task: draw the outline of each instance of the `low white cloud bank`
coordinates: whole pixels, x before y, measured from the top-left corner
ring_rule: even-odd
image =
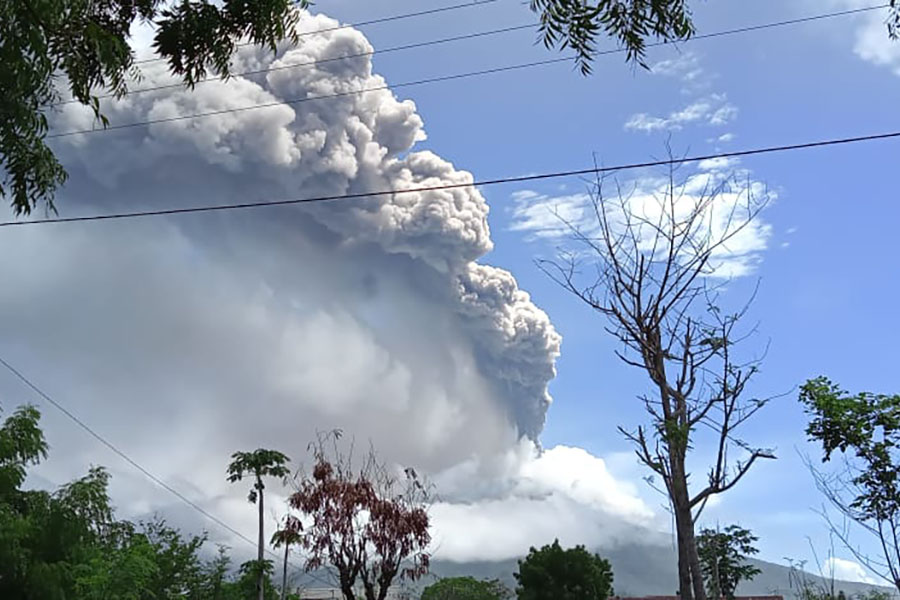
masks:
[[[613,546],[623,541],[632,541],[636,530],[661,530],[665,524],[657,521],[657,515],[638,496],[636,488],[629,483],[615,480],[604,461],[579,448],[556,446],[540,454],[527,442],[489,466],[472,460],[438,476],[439,489],[450,490],[451,496],[432,507],[436,558],[458,561],[502,560],[527,554],[529,546],[539,547],[556,539],[565,546],[583,544],[592,548]],[[479,471],[491,474],[486,487],[476,490],[460,484],[472,478]],[[460,490],[458,496],[451,495],[454,489]]]
[[[245,486],[224,483],[229,454],[262,446],[280,449],[299,462],[314,431],[338,427],[361,440],[371,440],[385,459],[440,475],[447,498],[436,510],[445,557],[474,556],[471,540],[483,539],[483,556],[506,557],[557,537],[596,545],[609,535],[601,523],[644,522],[651,514],[605,471],[603,461],[573,448],[555,448],[538,457],[533,452],[551,402],[548,390],[562,342],[548,317],[506,271],[477,261],[491,249],[487,203],[474,186],[346,201],[138,220],[11,228],[1,237],[0,352],[102,435],[162,479],[252,539],[255,525]],[[355,93],[386,85],[366,56],[199,84],[194,91],[168,89],[128,95],[103,107],[113,125],[231,110],[207,117],[162,122],[130,129],[58,138],[54,145],[72,176],[56,201],[63,215],[240,202],[472,182],[474,177],[431,152],[415,149],[426,134],[414,103],[385,90]],[[44,420],[52,455],[36,474],[59,484],[100,463],[113,469],[113,499],[125,517],[161,511],[175,523],[194,529],[209,527],[214,539],[242,545],[139,475],[48,406]],[[302,37],[299,46],[273,54],[247,46],[235,58],[234,72],[280,67],[368,51],[371,47],[360,31],[335,29]],[[51,123],[57,133],[91,127],[90,110],[67,104]],[[0,377],[3,405],[35,400],[6,373]],[[173,82],[163,64],[147,64],[141,89]],[[308,33],[335,27],[335,20],[304,13],[300,24]],[[271,523],[286,492],[273,482]],[[338,92],[339,98],[294,101]],[[236,110],[267,103],[266,109]]]
[[[873,576],[860,564],[851,560],[843,559],[834,557],[830,557],[822,563],[821,570],[826,578],[832,578],[836,580],[858,582],[875,585],[879,585],[885,582]]]

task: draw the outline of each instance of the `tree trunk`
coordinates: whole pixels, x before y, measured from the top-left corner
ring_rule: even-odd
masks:
[[[669,470],[671,479],[668,485],[672,511],[674,516],[677,542],[678,556],[679,596],[681,600],[694,600],[688,552],[685,534],[685,507],[688,502],[688,495],[683,461],[679,459],[679,451],[670,443],[669,448]]]
[[[344,600],[355,600],[356,598],[353,588],[349,583],[341,582],[341,592],[344,596]]]
[[[678,527],[676,518],[676,533],[678,552],[678,574],[679,582],[678,595],[681,600],[692,600],[693,597],[689,563],[685,547],[683,538]]]
[[[259,509],[258,522],[259,527],[258,546],[258,563],[257,592],[258,600],[264,600],[264,572],[263,568],[264,546],[264,508],[263,487],[260,479],[258,477],[258,505]]]
[[[679,555],[679,591],[681,600],[707,600],[694,533],[694,526],[687,483],[687,478],[684,463],[684,454],[680,448],[670,448],[671,495],[672,505],[675,516]]]
[[[717,536],[716,541],[716,552],[714,566],[713,589],[715,600],[718,600],[723,597],[730,596],[727,590],[723,590],[722,585],[719,568],[719,541]],[[717,535],[719,532],[717,527],[717,529]]]
[[[694,530],[692,517],[690,509],[688,509],[688,516],[691,520],[687,539],[687,549],[694,590],[694,600],[707,600],[707,597],[700,565],[699,557]]]
[[[379,588],[377,600],[385,600],[387,596],[390,587],[390,583],[386,583],[380,580],[379,584]]]
[[[366,600],[376,600],[376,594],[374,586],[365,576],[363,579],[363,583],[365,595]]]
[[[285,600],[287,592],[287,571],[288,565],[289,543],[285,542],[285,552],[283,566],[283,576],[281,592],[281,599]]]

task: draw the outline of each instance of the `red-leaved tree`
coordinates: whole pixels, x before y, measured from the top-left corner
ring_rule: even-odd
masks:
[[[358,468],[353,465],[352,448],[344,454],[339,446],[340,431],[319,435],[316,443],[309,445],[313,458],[313,470],[300,478],[297,491],[290,497],[289,505],[303,515],[289,517],[285,529],[299,534],[300,544],[307,553],[306,567],[308,571],[330,567],[336,576],[338,585],[345,600],[357,600],[360,583],[365,600],[383,600],[394,580],[414,580],[427,573],[430,558],[427,548],[430,541],[428,508],[431,498],[430,487],[424,484],[412,468],[397,473],[380,461],[371,448]]]

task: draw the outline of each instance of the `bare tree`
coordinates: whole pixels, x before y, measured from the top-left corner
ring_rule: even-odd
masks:
[[[627,364],[642,370],[651,382],[652,393],[639,396],[650,422],[632,429],[618,429],[635,446],[638,459],[663,481],[673,514],[677,539],[681,599],[706,600],[694,531],[695,522],[711,497],[735,486],[759,458],[775,458],[770,450],[753,447],[736,436],[736,430],[766,404],[768,399],[747,398],[746,387],[759,368],[760,358],[738,363],[734,347],[752,333],[737,329],[750,304],[729,314],[718,305],[726,268],[735,265],[735,250],[768,200],[764,189],[748,180],[708,173],[678,180],[678,167],[673,165],[652,193],[633,187],[627,191],[614,178],[600,177],[590,185],[591,218],[577,221],[560,216],[575,247],[561,251],[554,260],[538,260],[538,264],[553,280],[607,319],[606,330],[622,344],[616,355]],[[698,442],[708,443],[714,456],[705,484],[698,490],[691,489],[687,458]],[[604,195],[611,182],[617,193],[612,199]]]
[[[395,470],[381,461],[371,447],[357,467],[354,463],[352,445],[349,451],[343,451],[339,445],[340,431],[319,435],[318,441],[310,446],[313,457],[312,473],[301,475],[298,489],[289,499],[290,506],[302,513],[302,517],[289,517],[286,529],[299,535],[300,545],[307,551],[306,570],[330,567],[336,572],[338,585],[345,600],[357,600],[357,581],[362,585],[364,600],[384,600],[394,580],[414,580],[427,573],[430,557],[427,548],[430,541],[428,507],[431,500],[431,490],[413,469]]]
[[[860,488],[849,480],[854,474],[854,468],[845,464],[839,471],[830,473],[817,468],[804,456],[807,467],[813,475],[817,488],[840,516],[837,520],[824,506],[817,511],[825,522],[830,532],[863,567],[900,592],[900,515],[896,510],[876,517],[864,516],[862,511],[853,505],[853,501],[861,492]],[[874,553],[866,550],[852,539],[852,531],[855,528],[872,538],[876,549]]]

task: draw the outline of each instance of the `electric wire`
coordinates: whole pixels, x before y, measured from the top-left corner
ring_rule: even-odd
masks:
[[[479,180],[468,182],[344,194],[217,205],[209,205],[67,217],[58,217],[21,221],[10,221],[0,222],[0,227],[8,227],[98,221],[118,220],[159,216],[175,215],[294,205],[334,201],[341,201],[394,195],[406,193],[417,193],[464,188],[528,182],[648,168],[699,162],[712,159],[733,158],[881,140],[900,138],[900,131],[880,133],[756,148],[683,157],[561,171]]]
[[[107,132],[165,123],[288,105],[296,105],[301,103],[363,94],[369,92],[381,91],[470,78],[538,67],[573,61],[573,56],[555,58],[442,76],[432,77],[411,81],[328,94],[276,101],[246,106],[154,119],[150,120],[48,134],[47,139],[61,138],[76,135]],[[889,5],[872,6],[826,13],[709,33],[691,37],[686,42],[703,40],[785,26],[848,15],[879,9]],[[624,53],[626,49],[616,48],[597,52],[595,56],[605,56]],[[673,44],[672,42],[661,41],[647,44],[647,48]]]
[[[0,364],[35,394],[65,415],[91,436],[154,483],[170,493],[207,519],[256,548],[257,543],[228,524],[200,506],[148,470],[103,436],[40,388],[21,372],[0,356]],[[307,575],[321,583],[326,583],[315,574],[308,571]],[[267,548],[267,553],[280,561],[280,556]],[[301,571],[305,570],[289,562],[288,564]]]
[[[472,8],[492,3],[499,0],[475,0],[473,1],[407,13],[376,18],[368,20],[325,28],[313,31],[305,32],[301,32],[297,34],[298,38],[350,28],[353,28],[425,16],[453,11],[461,9]],[[167,60],[158,56],[157,58],[144,59],[134,62],[135,65],[147,64]],[[241,47],[253,45],[252,41],[236,44],[236,47]]]
[[[266,73],[312,66],[338,61],[372,56],[467,40],[528,29],[533,29],[537,26],[531,23],[522,25],[501,28],[420,42],[412,43],[375,50],[297,63],[293,63],[260,69],[231,73],[230,77],[258,75]],[[186,87],[183,82],[129,90],[118,96],[112,93],[98,96],[98,100],[128,96],[147,92]],[[226,79],[222,76],[214,76],[198,81],[196,85]],[[46,105],[50,106],[58,106],[81,102],[75,98]]]

